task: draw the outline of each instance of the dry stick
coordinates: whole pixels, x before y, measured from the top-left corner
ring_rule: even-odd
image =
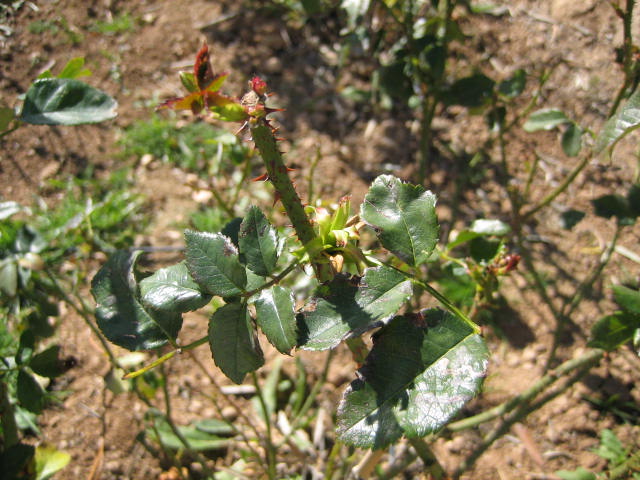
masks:
[[[458,467],[451,478],[457,479],[474,464],[477,459],[498,439],[507,433],[515,423],[520,422],[531,413],[535,411],[564,392],[570,387],[581,379],[593,366],[597,364],[604,355],[604,350],[595,349],[582,357],[564,363],[565,369],[567,373],[573,370],[577,370],[572,377],[567,380],[561,387],[554,391],[548,393],[535,402],[530,404],[526,403],[521,403],[515,411],[485,437],[481,445],[474,450]],[[573,363],[573,369],[566,368],[568,363]],[[556,380],[561,375],[555,374]]]

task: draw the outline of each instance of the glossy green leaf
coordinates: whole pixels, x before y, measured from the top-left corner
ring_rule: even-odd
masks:
[[[71,455],[65,452],[58,450],[54,447],[42,446],[37,446],[35,454],[35,480],[46,480],[50,478],[55,474],[67,466],[71,459]]]
[[[578,155],[582,147],[582,136],[584,132],[581,127],[576,124],[572,122],[568,126],[562,136],[561,140],[561,144],[563,151],[566,155],[570,157],[574,157]]]
[[[333,348],[346,338],[359,335],[366,331],[386,323],[400,308],[412,293],[411,283],[400,273],[393,269],[382,266],[367,269],[363,278],[354,277],[353,281],[346,276],[336,276],[332,282],[319,288],[320,295],[311,299],[298,316],[299,328],[299,344],[303,349],[318,350]]]
[[[595,153],[600,153],[607,149],[612,152],[618,142],[640,126],[640,90],[636,90],[618,112],[607,121],[596,140]]]
[[[622,285],[614,285],[612,288],[616,303],[625,311],[636,315],[640,315],[640,291],[629,288]]]
[[[457,414],[467,401],[477,393],[486,373],[489,354],[483,339],[465,322],[447,312],[434,309],[427,312],[423,322],[405,316],[396,318],[374,336],[374,345],[359,373],[358,379],[353,381],[346,391],[338,409],[337,430],[340,440],[351,445],[367,448],[380,449],[395,442],[403,435],[410,437],[421,437],[439,430]]]
[[[572,122],[562,111],[555,109],[541,109],[532,113],[524,124],[523,129],[528,132],[533,132],[541,130],[551,130],[563,124]]]
[[[29,367],[38,375],[49,378],[54,378],[64,373],[64,370],[62,362],[59,356],[60,354],[60,346],[54,345],[50,347],[32,357],[29,363]]]
[[[95,313],[98,325],[105,336],[113,343],[129,350],[143,350],[157,348],[167,343],[169,338],[175,339],[182,325],[182,317],[178,313],[147,310],[139,299],[137,292],[137,281],[135,277],[135,264],[141,252],[129,253],[122,250],[113,254],[92,280],[91,291],[97,303]]]
[[[591,329],[591,339],[588,344],[590,347],[599,348],[610,351],[617,349],[619,346],[633,340],[636,330],[640,328],[640,315],[623,312],[618,312],[611,315],[607,315],[596,322]]]
[[[209,342],[215,364],[220,368],[225,375],[237,384],[241,384],[246,374],[255,371],[264,364],[264,357],[258,341],[257,336],[245,304],[232,303],[225,305],[214,312],[209,324]]]
[[[419,265],[427,260],[435,247],[438,239],[439,228],[435,212],[436,196],[422,187],[405,183],[391,175],[382,175],[375,179],[368,192],[361,207],[361,218],[375,229],[382,245],[411,266]]]
[[[275,286],[261,291],[255,301],[256,317],[256,321],[258,325],[264,333],[271,344],[275,346],[277,350],[284,354],[288,354],[297,342],[297,330],[296,317],[294,309],[295,305],[293,295],[290,289],[282,286]]]
[[[44,392],[42,388],[32,375],[28,373],[24,370],[20,369],[17,376],[17,385],[16,394],[21,406],[29,411],[37,414],[41,413],[44,403]]]
[[[212,297],[202,292],[199,286],[190,275],[185,262],[181,262],[175,265],[160,269],[150,276],[143,279],[140,283],[140,290],[141,298],[144,304],[154,309],[171,312],[185,312],[199,309],[208,303]]]
[[[185,255],[189,272],[205,293],[227,297],[238,295],[244,292],[247,282],[246,270],[239,260],[238,251],[229,238],[221,234],[217,234],[185,230],[186,248]]]
[[[278,259],[280,248],[280,243],[276,229],[270,224],[268,220],[258,207],[252,206],[242,222],[240,228],[238,240],[240,251],[242,252],[247,267],[255,273],[262,276],[268,276],[275,270]]]
[[[15,356],[15,360],[17,365],[23,365],[28,364],[32,356],[35,345],[35,338],[33,333],[30,329],[26,329],[20,336],[18,348]]]
[[[74,125],[99,122],[114,118],[116,114],[117,102],[111,97],[105,93],[92,87],[85,83],[75,79],[50,78],[36,80],[27,91],[20,119],[25,122],[33,124],[60,125]]]

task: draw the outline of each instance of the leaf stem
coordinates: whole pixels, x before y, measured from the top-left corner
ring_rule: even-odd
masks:
[[[187,345],[175,349],[160,357],[151,363],[145,366],[138,370],[128,373],[122,378],[127,379],[133,379],[162,364],[173,357],[175,354],[190,350],[204,344],[208,341],[208,336],[205,336]]]
[[[413,282],[429,293],[434,297],[447,309],[470,326],[475,334],[480,334],[481,331],[479,325],[472,321],[467,315],[433,287],[427,283],[416,279],[405,272],[401,272]]]

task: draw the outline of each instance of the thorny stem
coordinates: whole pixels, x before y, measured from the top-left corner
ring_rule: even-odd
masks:
[[[263,159],[269,179],[275,188],[279,199],[282,203],[300,241],[304,245],[309,244],[317,237],[309,218],[289,176],[281,154],[278,148],[274,134],[270,127],[261,123],[251,127],[253,140]],[[328,263],[315,262],[311,258],[319,283],[330,281],[334,276],[331,267]]]
[[[531,413],[539,409],[545,404],[552,400],[564,392],[583,377],[592,367],[600,361],[604,354],[603,350],[595,349],[582,357],[569,361],[577,363],[577,367],[571,369],[567,369],[567,372],[577,370],[574,375],[570,378],[558,389],[545,395],[537,401],[532,403],[521,403],[514,412],[486,436],[481,444],[461,463],[451,477],[458,480],[462,474],[470,469],[475,462],[495,441],[507,433],[515,423],[519,422]],[[557,372],[552,375],[557,378],[561,376]]]
[[[264,446],[267,456],[267,475],[270,480],[274,480],[277,478],[276,465],[276,449],[273,443],[272,435],[271,420],[268,407],[267,407],[257,376],[255,372],[251,372],[253,382],[255,386],[258,399],[262,409],[265,423],[266,433],[266,437],[264,440],[266,445]]]

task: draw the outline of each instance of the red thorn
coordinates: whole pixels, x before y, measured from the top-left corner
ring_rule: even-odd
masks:
[[[285,167],[287,172],[295,171],[296,170],[295,168]]]
[[[269,180],[269,177],[267,173],[263,173],[263,174],[251,180],[254,182],[263,181]]]
[[[275,192],[273,206],[275,206],[277,202],[281,199],[281,195],[277,192]]]

